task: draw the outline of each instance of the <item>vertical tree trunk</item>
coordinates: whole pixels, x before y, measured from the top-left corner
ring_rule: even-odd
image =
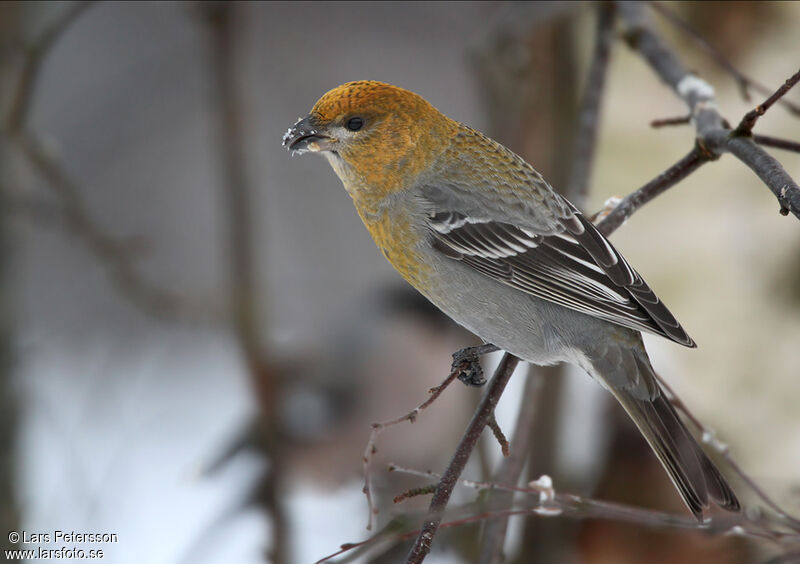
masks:
[[[17,406],[12,379],[10,357],[11,353],[10,340],[11,317],[8,278],[10,258],[8,223],[9,217],[7,201],[12,180],[12,169],[7,137],[0,134],[0,549],[15,548],[8,540],[8,533],[19,529],[19,512],[14,484],[17,425]],[[10,50],[19,39],[20,19],[20,7],[18,3],[3,3],[0,7],[0,113],[4,119],[7,113],[9,88],[13,81],[12,75],[14,58]]]

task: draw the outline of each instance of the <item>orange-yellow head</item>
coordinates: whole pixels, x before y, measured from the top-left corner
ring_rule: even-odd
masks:
[[[357,81],[344,84],[324,94],[305,118],[300,119],[284,136],[283,144],[294,153],[317,152],[324,154],[353,198],[365,202],[379,200],[395,191],[405,189],[447,147],[458,126],[417,94],[392,85],[374,81]]]

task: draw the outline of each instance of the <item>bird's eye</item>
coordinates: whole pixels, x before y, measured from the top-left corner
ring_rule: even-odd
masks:
[[[364,123],[364,119],[360,117],[352,117],[347,121],[346,126],[348,130],[354,131],[358,131],[363,127]]]

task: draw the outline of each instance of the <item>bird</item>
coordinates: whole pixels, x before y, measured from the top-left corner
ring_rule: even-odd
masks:
[[[539,172],[514,152],[471,127],[447,117],[417,93],[386,83],[363,79],[343,84],[325,93],[283,136],[282,143],[292,154],[319,153],[325,157],[351,197],[359,215],[381,252],[403,278],[447,315],[485,341],[537,366],[568,362],[583,369],[615,397],[645,437],[695,519],[702,522],[712,504],[735,513],[742,508],[732,488],[689,431],[658,382],[642,340],[642,331],[656,334],[689,348],[697,345],[635,269],[579,209],[553,189]]]

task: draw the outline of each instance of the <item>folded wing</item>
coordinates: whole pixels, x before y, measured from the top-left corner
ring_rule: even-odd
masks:
[[[564,200],[571,212],[549,224],[546,229],[538,230],[530,225],[523,226],[482,215],[478,218],[459,211],[440,209],[432,203],[428,222],[434,247],[451,259],[460,261],[481,273],[519,290],[574,310],[624,326],[661,335],[688,347],[695,347],[694,342],[642,278],[610,243],[578,210]]]

